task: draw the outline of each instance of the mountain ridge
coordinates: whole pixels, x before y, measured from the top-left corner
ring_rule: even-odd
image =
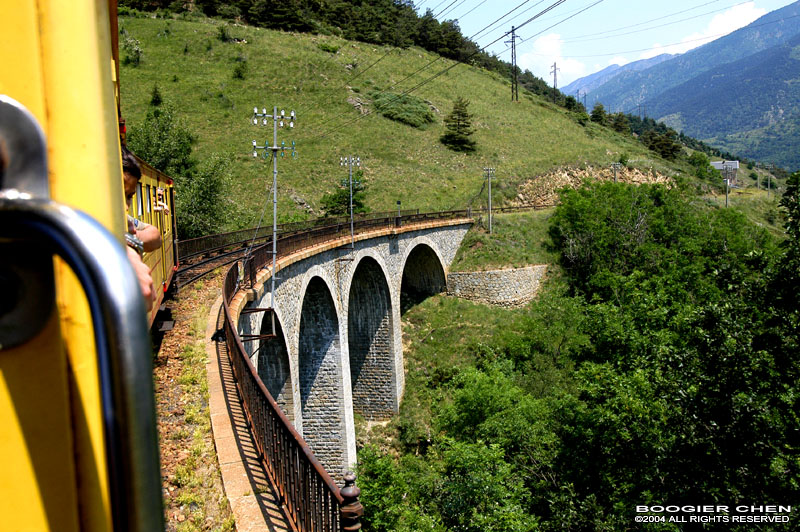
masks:
[[[662,62],[676,57],[676,54],[661,54],[654,57],[631,62],[621,66],[616,64],[607,67],[595,73],[578,79],[565,86],[561,89],[565,94],[569,94],[579,91],[587,93],[598,88],[615,77],[625,72],[634,72],[644,70],[656,65]]]
[[[800,15],[800,1],[768,13],[750,24],[716,40],[644,70],[636,72],[623,72],[588,94],[593,101],[600,101],[608,108],[622,108],[629,112],[641,103],[647,104],[661,93],[719,65],[730,63],[786,42],[800,32],[800,26],[796,20]]]

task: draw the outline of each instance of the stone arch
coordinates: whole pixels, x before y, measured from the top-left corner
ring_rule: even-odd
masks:
[[[303,436],[316,456],[328,471],[339,471],[350,462],[345,418],[346,412],[344,385],[344,371],[339,320],[335,303],[330,288],[320,276],[314,276],[309,281],[304,291],[300,314],[298,352],[298,366]]]
[[[262,338],[259,343],[256,365],[259,377],[279,406],[293,424],[295,418],[294,401],[289,354],[282,326],[279,318],[276,313],[274,316],[275,338]],[[273,331],[272,313],[266,313],[263,317],[259,335],[270,335]]]
[[[444,267],[440,257],[433,246],[424,242],[419,242],[411,248],[406,256],[402,272],[400,295],[412,302],[417,302],[429,296],[442,292],[446,290],[446,279]]]
[[[348,342],[353,410],[370,420],[387,419],[398,410],[396,389],[397,383],[395,352],[395,332],[391,292],[385,271],[376,259],[370,256],[363,256],[359,261],[352,276],[348,297]]]

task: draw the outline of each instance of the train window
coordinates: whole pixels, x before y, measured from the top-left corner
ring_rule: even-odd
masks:
[[[148,214],[151,212],[151,200],[152,202],[151,195],[151,186],[147,184],[146,189],[147,193],[146,198],[147,203],[146,210]]]
[[[141,217],[143,213],[143,201],[142,184],[138,183],[137,187],[136,198],[137,207],[136,210],[136,216]]]

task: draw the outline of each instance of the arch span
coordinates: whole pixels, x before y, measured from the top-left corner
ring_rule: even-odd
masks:
[[[398,410],[396,392],[395,342],[391,295],[385,272],[374,258],[365,255],[359,262],[354,272],[349,292],[348,303],[348,340],[353,407],[354,411],[370,420],[387,419]]]
[[[428,244],[419,243],[408,254],[402,271],[401,290],[401,295],[413,304],[429,296],[442,292],[446,290],[446,280],[444,268],[438,255]]]
[[[295,414],[294,409],[294,403],[289,355],[282,327],[278,316],[274,314],[275,332],[275,338],[263,338],[259,343],[257,367],[259,377],[265,385],[267,389],[286,415],[290,421],[294,423]],[[273,315],[267,314],[262,321],[260,335],[270,335],[273,331],[272,321]]]
[[[345,408],[342,355],[338,316],[330,290],[322,278],[316,276],[311,279],[306,288],[302,303],[299,330],[299,381],[303,435],[315,454],[328,471],[337,471],[350,462],[347,452],[347,436],[345,430]]]

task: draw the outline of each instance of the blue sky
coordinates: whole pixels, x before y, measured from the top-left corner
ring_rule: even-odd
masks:
[[[562,87],[574,80],[614,64],[622,64],[662,53],[682,53],[743,27],[769,12],[791,4],[796,0],[674,0],[666,1],[640,0],[563,0],[561,4],[518,29],[517,64],[552,84],[551,68],[554,62],[558,65],[558,86]],[[507,61],[511,60],[510,44],[503,44],[508,38],[500,38],[514,26],[519,26],[552,5],[558,0],[416,0],[420,15],[430,8],[440,21],[457,19],[463,34],[483,46],[500,39],[487,49]],[[516,10],[491,27],[484,28],[518,6]]]

